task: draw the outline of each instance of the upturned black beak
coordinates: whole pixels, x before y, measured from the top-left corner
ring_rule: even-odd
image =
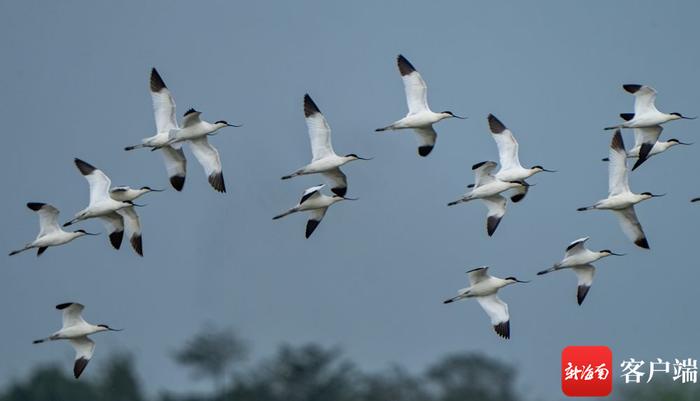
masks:
[[[132,202],[131,205],[131,206],[138,207],[144,207],[148,205],[144,204],[137,204]]]
[[[689,117],[681,115],[681,118],[684,119],[692,120],[697,119],[697,116],[693,117]]]
[[[619,253],[609,252],[610,255],[617,256],[624,256],[627,254],[621,253]]]
[[[227,123],[226,126],[231,127],[241,127],[244,125],[242,124],[238,125],[230,124]]]
[[[693,144],[694,143],[690,143],[682,142],[678,141],[678,144],[683,145],[684,145],[688,146]]]
[[[451,115],[455,118],[462,119],[467,119],[467,117],[458,116],[458,115],[453,114]]]
[[[651,197],[662,197],[666,195],[665,193],[663,194],[651,194]]]
[[[85,232],[85,235],[97,236],[101,234],[99,233],[95,233]]]
[[[149,188],[149,192],[162,192],[165,190],[163,189],[155,189]]]
[[[556,170],[551,170],[542,168],[542,171],[547,172],[553,173],[558,171]]]
[[[110,331],[120,332],[118,331],[122,331],[125,329],[114,329],[110,327],[108,327],[106,328]]]
[[[358,198],[353,198],[345,197],[341,197],[345,200],[355,201],[360,199]]]
[[[519,283],[528,283],[531,281],[525,281],[517,279],[515,279],[513,280]]]
[[[373,156],[372,158],[365,158],[357,156],[356,157],[357,159],[362,160],[373,160]]]
[[[700,197],[696,198],[691,199],[691,202],[696,202],[700,201]]]

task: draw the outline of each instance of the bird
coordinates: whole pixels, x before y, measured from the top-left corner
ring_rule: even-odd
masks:
[[[475,199],[481,199],[487,207],[488,211],[486,224],[488,236],[492,236],[499,224],[506,211],[506,199],[499,194],[512,188],[515,189],[530,185],[523,181],[503,181],[496,179],[492,173],[496,169],[497,163],[490,161],[483,161],[472,166],[475,176],[475,184],[471,186],[473,190],[461,198],[455,201],[448,203],[448,207]]]
[[[81,315],[85,305],[73,302],[58,304],[55,309],[62,311],[62,328],[48,337],[33,341],[33,345],[49,341],[62,340],[68,340],[75,350],[76,354],[73,371],[75,379],[79,378],[93,356],[95,344],[88,336],[96,333],[108,331],[123,331],[120,329],[114,329],[105,324],[92,325],[86,322]]]
[[[663,152],[676,145],[691,145],[691,143],[682,142],[675,138],[670,139],[667,141],[659,141],[658,139],[664,128],[659,125],[648,127],[634,128],[635,145],[627,152],[627,158],[638,158],[631,170],[633,171],[637,168],[652,156]],[[609,161],[609,158],[604,158],[603,161]]]
[[[112,198],[109,192],[111,181],[107,175],[92,165],[80,159],[76,158],[74,162],[78,169],[88,182],[90,187],[90,201],[88,207],[77,213],[73,219],[65,223],[63,226],[68,226],[76,222],[92,218],[99,218],[102,220],[109,231],[109,238],[112,245],[115,249],[119,249],[122,239],[124,231],[123,215],[132,224],[132,218],[133,206],[137,206],[130,200],[116,200]],[[124,211],[123,214],[117,212],[128,208],[132,211]]]
[[[510,330],[508,305],[499,298],[497,294],[500,289],[509,285],[517,283],[528,283],[528,281],[523,281],[511,276],[503,279],[492,276],[488,274],[488,267],[484,266],[473,269],[467,272],[471,286],[459,290],[457,296],[448,299],[442,302],[446,304],[466,298],[476,298],[481,306],[490,318],[495,331],[498,335],[506,339],[510,339]]]
[[[326,195],[320,192],[325,186],[325,184],[321,184],[309,188],[304,191],[298,204],[285,212],[274,217],[273,220],[276,220],[286,216],[297,212],[310,211],[310,216],[306,226],[305,237],[308,239],[318,226],[326,213],[328,207],[338,202],[345,200],[358,200],[355,198],[348,198],[335,194],[331,196]]]
[[[312,162],[291,174],[282,177],[283,181],[297,176],[311,174],[320,173],[333,183],[332,192],[342,197],[346,195],[347,191],[347,182],[346,175],[340,170],[340,166],[355,160],[370,160],[370,158],[363,158],[353,153],[342,156],[337,155],[333,149],[331,141],[331,130],[325,118],[316,104],[308,94],[304,94],[304,113],[311,145],[312,155]]]
[[[429,155],[435,145],[437,135],[432,125],[446,118],[452,118],[465,119],[465,117],[461,117],[450,111],[445,111],[437,113],[431,111],[427,101],[427,87],[425,82],[419,73],[407,59],[402,55],[398,55],[397,60],[398,68],[403,81],[409,111],[405,117],[385,127],[376,129],[376,133],[389,130],[413,129],[418,136],[419,147],[418,148],[418,154],[424,157]]]
[[[35,240],[27,244],[21,249],[10,252],[8,256],[12,256],[22,252],[33,248],[37,248],[37,256],[41,256],[45,252],[48,247],[64,245],[72,241],[77,238],[87,235],[98,235],[100,234],[90,233],[82,229],[71,232],[66,232],[60,228],[58,221],[59,210],[50,204],[35,202],[30,202],[25,205],[30,209],[36,212],[39,216],[40,230]]]
[[[624,256],[624,254],[615,253],[607,249],[599,251],[592,251],[586,248],[585,244],[589,237],[584,237],[571,242],[566,249],[564,259],[554,264],[551,268],[538,272],[537,275],[543,275],[555,271],[567,268],[573,270],[578,279],[577,298],[578,305],[582,304],[591,286],[595,272],[595,268],[591,263],[608,256]]]
[[[626,163],[627,155],[619,128],[613,136],[610,147],[609,164],[609,193],[608,197],[597,202],[593,206],[582,207],[577,209],[578,211],[595,210],[612,210],[617,216],[622,229],[629,239],[633,241],[635,245],[645,249],[649,249],[649,245],[645,234],[635,212],[634,205],[642,201],[664,195],[655,195],[650,192],[644,192],[638,195],[630,191],[628,179],[628,171]]]
[[[497,118],[493,114],[489,114],[487,118],[489,126],[492,136],[496,143],[498,150],[500,167],[499,171],[495,174],[495,178],[502,181],[522,181],[540,172],[555,172],[555,170],[548,170],[539,165],[536,165],[530,168],[525,168],[521,166],[518,155],[519,145],[517,141],[510,130]],[[511,201],[515,203],[520,202],[526,195],[528,190],[528,186],[521,186],[511,197]]]
[[[667,122],[680,119],[694,119],[697,117],[687,117],[677,112],[673,112],[669,114],[661,112],[655,107],[656,90],[649,86],[636,84],[626,84],[622,86],[624,90],[635,97],[634,113],[624,113],[620,116],[627,121],[623,123],[615,126],[606,127],[605,130],[610,130],[624,128],[632,128],[649,127],[666,123]]]
[[[150,78],[150,89],[156,126],[156,135],[143,139],[140,144],[125,147],[126,151],[141,148],[154,148],[159,147],[163,155],[166,168],[169,176],[169,180],[174,189],[181,191],[184,186],[186,174],[187,161],[182,148],[176,149],[166,144],[170,138],[169,134],[171,130],[178,129],[178,125],[176,117],[176,106],[172,95],[157,70],[152,67]]]

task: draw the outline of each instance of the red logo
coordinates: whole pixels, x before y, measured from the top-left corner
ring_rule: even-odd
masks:
[[[561,372],[562,390],[564,394],[570,397],[601,397],[608,396],[612,391],[612,351],[607,346],[568,346],[562,352],[562,363]]]

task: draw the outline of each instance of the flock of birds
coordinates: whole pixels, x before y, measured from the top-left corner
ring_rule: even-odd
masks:
[[[650,198],[661,196],[646,192],[635,194],[629,188],[627,158],[636,159],[633,171],[652,156],[657,155],[676,145],[690,145],[675,139],[660,142],[661,124],[680,119],[694,119],[677,113],[664,113],[657,110],[655,104],[656,91],[650,87],[639,85],[623,85],[623,89],[635,97],[634,113],[620,113],[623,123],[606,129],[614,129],[608,158],[602,160],[609,162],[609,197],[577,210],[611,210],[618,217],[622,230],[639,247],[649,249],[649,244],[635,212],[634,205]],[[227,127],[241,127],[222,120],[211,123],[200,119],[201,112],[189,108],[178,125],[174,97],[154,67],[149,78],[157,133],[124,150],[147,148],[162,153],[171,186],[180,192],[185,184],[187,161],[182,147],[186,143],[204,169],[210,185],[218,192],[226,192],[219,152],[208,141],[208,137]],[[467,187],[472,190],[447,206],[455,205],[479,199],[487,206],[486,231],[492,237],[505,214],[507,202],[506,193],[512,203],[522,202],[531,186],[526,180],[539,172],[555,172],[538,165],[526,168],[521,165],[518,154],[518,143],[513,134],[498,118],[490,114],[487,119],[490,132],[498,148],[499,162],[483,161],[472,166],[476,181]],[[305,189],[298,204],[273,218],[278,219],[297,212],[310,212],[304,236],[310,237],[322,220],[330,206],[344,200],[355,200],[345,196],[348,188],[347,177],[340,167],[354,160],[371,160],[352,153],[340,157],[332,147],[330,126],[312,98],[306,93],[303,106],[312,152],[312,162],[281,178],[285,180],[304,175],[321,174],[331,185],[331,196],[323,193],[324,184]],[[94,218],[102,220],[108,230],[110,243],[116,249],[120,249],[125,229],[129,234],[130,242],[136,254],[143,256],[141,228],[134,201],[146,193],[163,191],[147,187],[112,187],[109,177],[91,164],[76,158],[75,165],[88,182],[90,191],[89,204],[63,226]],[[398,69],[404,85],[409,114],[376,132],[410,129],[416,133],[418,141],[418,154],[424,157],[430,154],[436,143],[437,135],[433,125],[445,119],[462,118],[449,111],[433,112],[427,103],[427,86],[419,73],[405,57],[399,55],[397,59]],[[508,307],[497,295],[500,289],[512,284],[528,282],[512,277],[502,279],[490,275],[486,266],[468,271],[470,286],[459,290],[457,296],[443,301],[449,303],[466,298],[475,298],[488,315],[497,335],[510,339],[510,321]],[[55,307],[63,313],[63,328],[34,344],[52,340],[69,340],[75,349],[74,377],[79,377],[93,355],[95,344],[88,336],[102,331],[119,331],[104,324],[94,325],[87,323],[81,316],[84,306],[78,303],[63,303]],[[574,240],[567,248],[563,259],[537,275],[565,269],[572,269],[578,278],[577,299],[579,305],[583,302],[592,284],[595,271],[594,262],[609,255],[623,256],[610,250],[592,251],[584,247],[589,237]],[[9,255],[36,248],[39,256],[49,247],[60,246],[86,235],[98,235],[81,229],[71,232],[64,231],[58,223],[59,210],[47,203],[30,202],[26,206],[39,214],[40,230],[37,238]],[[624,146],[621,129],[634,129],[635,145],[628,152]]]

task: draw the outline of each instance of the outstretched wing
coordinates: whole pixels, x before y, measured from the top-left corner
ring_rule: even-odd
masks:
[[[470,283],[472,286],[489,278],[491,277],[488,273],[488,267],[480,267],[470,270],[467,272]]]
[[[477,300],[481,306],[490,318],[495,331],[500,336],[507,339],[510,338],[508,305],[500,299],[496,294],[485,296],[477,297]]]
[[[86,367],[93,354],[95,346],[94,342],[86,336],[82,336],[84,337],[73,338],[69,340],[74,349],[76,353],[74,367],[74,377],[78,379]]]
[[[575,266],[571,269],[576,273],[578,279],[577,298],[578,304],[581,305],[587,294],[592,284],[595,271],[595,266],[588,264],[584,265]]]
[[[111,180],[100,170],[88,163],[80,159],[76,158],[74,160],[76,166],[89,183],[90,191],[90,203],[91,205],[103,200],[110,199],[109,192],[111,185]]]
[[[326,185],[322,184],[321,184],[316,186],[312,187],[309,188],[304,191],[301,198],[299,202],[299,206],[305,202],[310,199],[314,199],[320,196],[320,192],[319,191]]]
[[[134,250],[138,255],[143,256],[142,242],[140,221],[134,207],[130,206],[119,210],[118,212],[123,218],[124,224],[126,228],[130,233],[130,242]]]
[[[652,88],[645,85],[627,84],[623,85],[623,89],[629,93],[635,96],[634,113],[636,115],[640,115],[651,112],[656,112],[658,111],[655,106],[656,91]]]
[[[311,146],[313,161],[315,161],[335,154],[331,141],[331,130],[325,118],[315,103],[307,93],[304,97],[304,112]]]
[[[328,208],[323,208],[315,209],[310,212],[310,217],[308,221],[306,226],[305,237],[308,239],[320,223],[324,216]]]
[[[201,112],[195,110],[195,109],[192,108],[190,109],[184,113],[182,123],[182,128],[185,128],[201,123],[201,119],[200,118]]]
[[[585,251],[585,242],[590,238],[588,237],[584,237],[576,240],[570,243],[566,249],[565,255],[565,259],[579,253]]]
[[[169,133],[171,129],[177,129],[176,110],[176,106],[173,98],[169,90],[155,68],[151,70],[150,84],[150,88],[157,131],[159,134],[164,133]]]
[[[648,159],[650,153],[662,132],[663,128],[659,125],[654,126],[634,129],[635,137],[635,146],[639,146],[638,154],[638,158],[631,170],[636,169]]]
[[[502,170],[507,170],[515,168],[521,168],[521,165],[518,156],[519,145],[515,138],[510,130],[506,128],[504,124],[490,113],[488,119],[489,127],[493,138],[496,142],[499,154],[499,160]]]
[[[506,211],[506,200],[503,196],[499,195],[495,195],[490,197],[480,198],[488,208],[487,221],[486,219],[487,234],[492,237]]]
[[[333,168],[335,169],[325,171],[321,174],[333,183],[331,190],[334,193],[339,196],[344,196],[347,192],[347,178],[345,174],[338,168]]]
[[[649,245],[640,223],[638,220],[634,207],[632,206],[621,210],[612,210],[618,218],[621,227],[626,236],[638,246],[645,249],[649,249]]]
[[[609,195],[613,196],[628,192],[629,192],[628,173],[626,162],[626,152],[620,131],[618,128],[613,136],[609,153]]]
[[[62,329],[85,323],[81,315],[81,314],[84,309],[84,305],[77,303],[70,302],[57,305],[55,308],[62,311]]]
[[[26,204],[28,208],[36,212],[39,216],[40,231],[37,237],[41,237],[53,232],[60,231],[58,220],[59,211],[51,205],[44,203],[31,202]]]
[[[187,162],[182,148],[176,149],[170,146],[165,146],[160,149],[163,156],[166,168],[169,178],[171,184],[177,191],[181,191],[183,188],[186,176],[186,168]]]
[[[205,170],[209,182],[212,187],[219,192],[226,192],[222,170],[222,166],[218,151],[213,146],[209,144],[206,136],[189,141],[192,152],[196,158]]]
[[[475,175],[475,182],[474,187],[476,188],[489,183],[495,180],[493,173],[497,165],[494,161],[485,161],[473,165],[472,169]]]
[[[421,76],[407,59],[400,54],[397,58],[397,65],[403,81],[409,114],[415,114],[429,110],[427,102],[427,86]]]
[[[123,238],[124,230],[124,221],[122,216],[116,212],[112,212],[112,213],[98,217],[103,221],[104,225],[109,233],[110,242],[115,249],[119,249]]]
[[[434,129],[432,125],[421,128],[414,128],[415,133],[417,134],[418,144],[418,154],[424,157],[428,155],[432,150],[435,145],[436,141],[437,134]]]

